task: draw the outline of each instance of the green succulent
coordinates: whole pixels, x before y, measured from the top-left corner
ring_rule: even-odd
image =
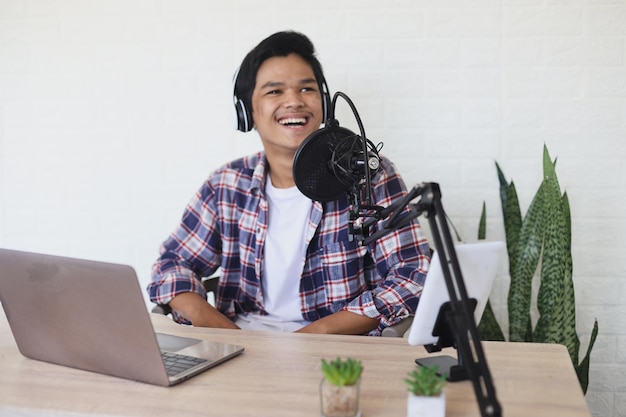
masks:
[[[404,380],[408,387],[409,392],[417,396],[425,396],[430,397],[439,396],[442,392],[447,382],[445,376],[437,375],[438,368],[437,366],[431,367],[419,366],[419,367],[406,375],[409,377]]]
[[[344,360],[337,358],[329,362],[322,358],[322,372],[327,381],[336,386],[344,386],[355,385],[361,376],[363,369],[361,362],[352,358],[348,358]]]

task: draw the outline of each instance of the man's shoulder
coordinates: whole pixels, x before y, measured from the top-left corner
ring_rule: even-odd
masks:
[[[243,182],[250,183],[254,181],[259,172],[264,172],[264,152],[260,151],[259,152],[233,160],[223,165],[214,171],[210,177],[208,182],[217,188],[227,187],[228,188],[234,187],[239,188]]]
[[[247,171],[254,171],[264,159],[264,152],[260,151],[253,154],[242,157],[229,162],[222,166],[221,170]]]

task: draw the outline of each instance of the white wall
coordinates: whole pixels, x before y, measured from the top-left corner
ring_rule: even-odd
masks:
[[[384,152],[395,161],[409,186],[422,181],[440,182],[448,214],[467,240],[474,238],[482,202],[487,201],[490,238],[503,237],[495,160],[517,185],[522,207],[526,209],[540,181],[543,143],[558,160],[557,171],[562,188],[568,191],[572,207],[574,274],[577,295],[579,331],[585,348],[594,318],[599,319],[600,333],[592,359],[591,384],[587,398],[594,416],[626,416],[626,283],[625,245],[626,77],[626,5],[624,0],[332,0],[298,3],[276,0],[115,0],[0,0],[0,246],[132,264],[145,285],[159,245],[176,223],[185,204],[209,172],[225,161],[261,148],[256,134],[237,134],[231,128],[231,78],[243,55],[262,38],[277,30],[294,29],[307,33],[316,44],[332,91],[344,91],[356,104],[370,139],[385,142]],[[354,127],[350,114],[339,106],[338,117],[343,126]],[[493,296],[504,300],[505,285],[500,283]]]

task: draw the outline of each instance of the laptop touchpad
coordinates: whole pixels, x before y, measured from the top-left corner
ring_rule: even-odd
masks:
[[[160,349],[165,351],[176,352],[193,345],[201,342],[201,340],[192,338],[183,337],[160,333],[156,333],[157,340],[159,345]]]

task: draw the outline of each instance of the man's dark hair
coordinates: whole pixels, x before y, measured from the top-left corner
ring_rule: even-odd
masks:
[[[292,53],[298,55],[306,61],[311,66],[321,93],[326,89],[322,87],[325,82],[322,67],[315,54],[315,50],[314,46],[308,37],[300,33],[292,31],[282,31],[274,34],[261,41],[258,45],[247,54],[240,67],[235,82],[234,93],[237,98],[242,100],[248,111],[252,112],[252,94],[256,84],[256,76],[260,67],[267,59],[278,56],[285,57]]]

